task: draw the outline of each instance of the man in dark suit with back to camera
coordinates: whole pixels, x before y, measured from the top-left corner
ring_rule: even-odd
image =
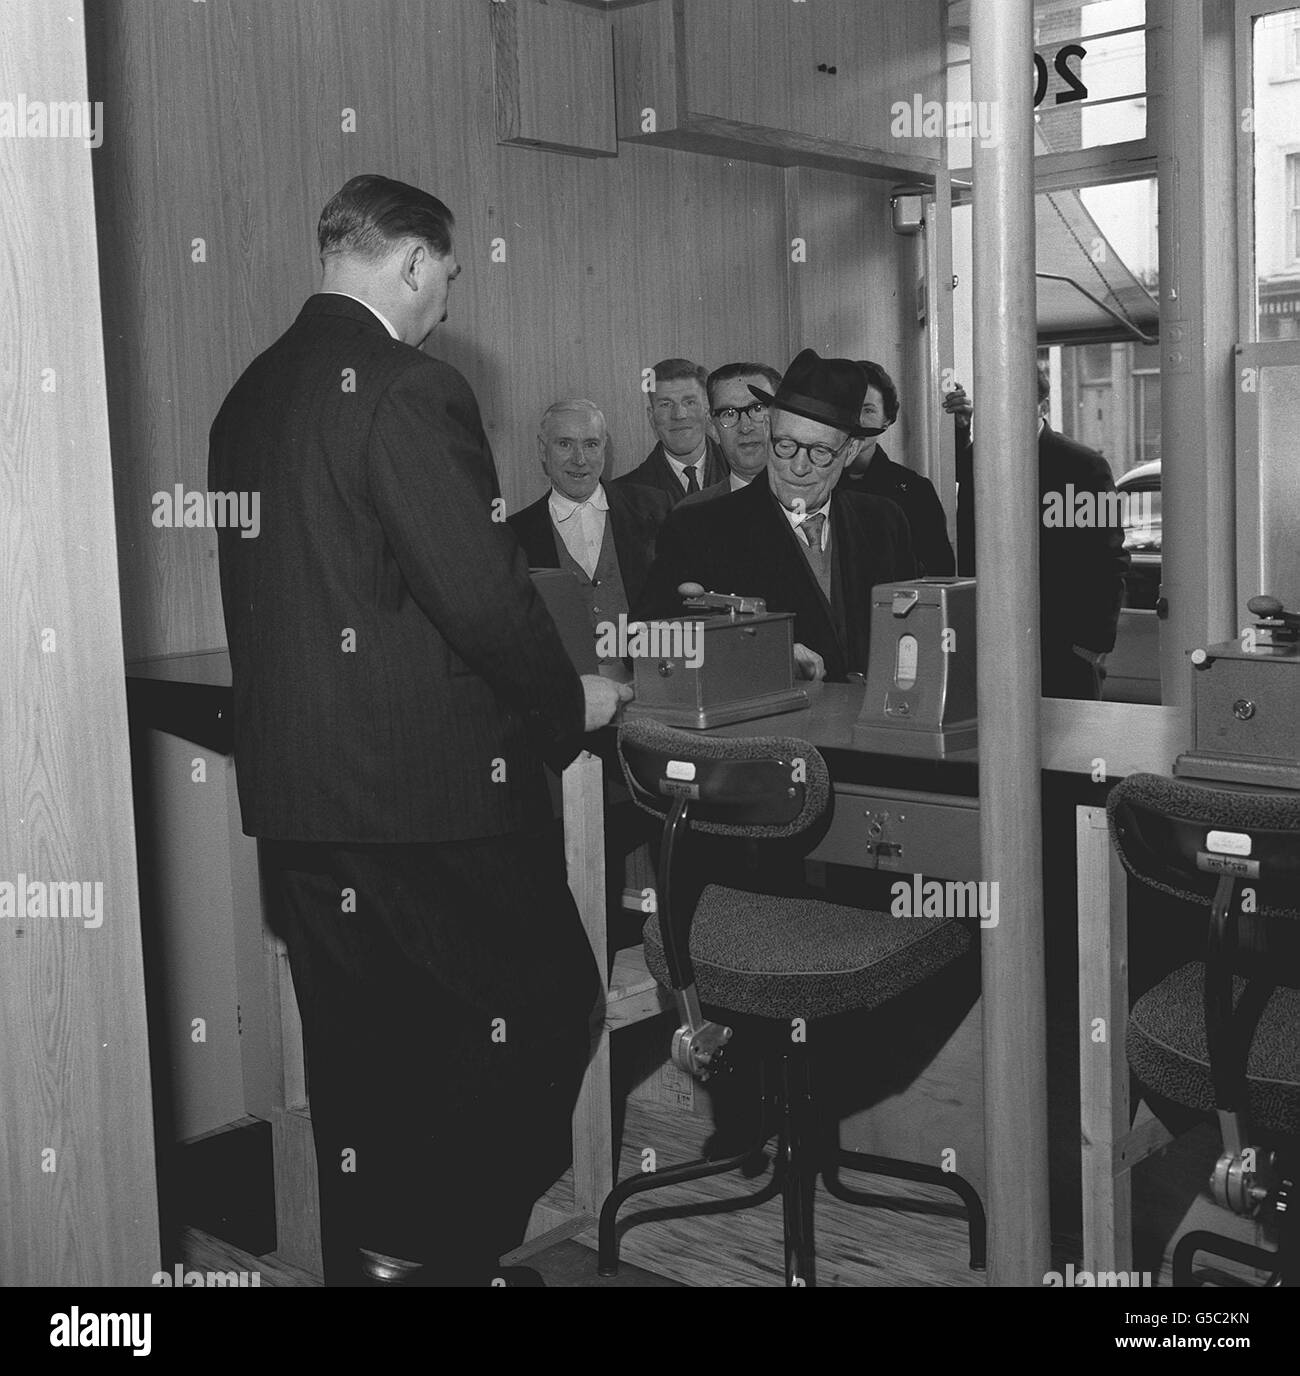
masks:
[[[498,481],[476,401],[463,376],[418,347],[446,316],[449,287],[458,274],[449,210],[426,192],[380,176],[351,179],[323,210],[317,232],[325,277],[292,326],[248,367],[229,394],[210,430],[209,482],[213,489],[260,491],[262,526],[257,539],[219,531],[220,574],[233,677],[235,754],[244,831],[259,838],[269,921],[287,945],[302,1021],[320,1180],[326,1279],[329,1284],[491,1284],[500,1252],[518,1242],[533,1199],[564,1166],[569,1114],[583,1068],[597,976],[554,840],[541,757],[562,766],[587,732],[608,723],[626,688],[573,670],[509,527],[494,518]]]
[[[708,371],[686,359],[665,359],[654,365],[654,390],[648,398],[647,415],[658,442],[641,464],[615,481],[624,486],[650,486],[666,494],[674,506],[685,497],[726,478],[728,469],[718,445],[709,433]]]
[[[1037,454],[1040,503],[1037,525],[1039,572],[1041,691],[1044,697],[1099,700],[1105,677],[1105,657],[1115,644],[1126,576],[1131,562],[1121,524],[1074,522],[1074,498],[1083,493],[1085,505],[1094,496],[1116,490],[1110,466],[1103,455],[1058,433],[1046,425],[1051,381],[1046,367],[1040,362],[1035,369],[1039,409]],[[972,406],[965,391],[959,386],[944,395],[943,408],[956,417],[958,436],[956,463],[958,486],[957,524],[959,567],[964,576],[976,575],[975,511],[971,433]],[[1070,513],[1070,523],[1057,524],[1046,518],[1053,509]]]
[[[904,512],[887,499],[837,490],[836,483],[858,449],[865,376],[855,362],[823,358],[805,349],[791,364],[774,395],[751,384],[750,393],[768,404],[769,462],[740,492],[676,508],[660,532],[656,559],[636,615],[643,619],[670,618],[683,614],[682,585],[697,585],[706,590],[763,597],[769,610],[795,613],[795,657],[802,678],[842,680],[867,670],[872,586],[914,576],[915,566]]]
[[[601,622],[615,623],[639,597],[653,559],[657,530],[671,507],[667,495],[650,487],[608,484],[601,480],[606,458],[607,430],[604,415],[591,401],[567,398],[549,406],[539,425],[538,446],[541,465],[551,484],[548,493],[508,519],[532,568],[560,568],[568,570],[581,585],[594,631]]]
[[[919,575],[933,577],[952,576],[957,565],[948,534],[944,509],[930,480],[891,459],[876,439],[895,423],[899,412],[899,396],[892,378],[880,364],[865,359],[858,363],[866,375],[867,385],[860,421],[864,443],[851,464],[847,465],[840,481],[840,490],[861,492],[886,497],[899,505],[908,519]]]

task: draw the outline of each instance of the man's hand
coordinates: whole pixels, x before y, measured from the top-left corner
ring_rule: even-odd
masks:
[[[585,731],[589,733],[601,728],[610,722],[620,704],[632,700],[635,692],[631,684],[617,683],[608,678],[589,674],[580,676],[585,700]]]
[[[973,406],[967,394],[961,384],[956,384],[952,390],[947,392],[943,395],[942,404],[944,411],[957,417],[960,424],[969,427],[973,413]]]
[[[800,643],[794,643],[793,650],[797,674],[801,680],[822,681],[825,677],[825,664],[821,655]]]

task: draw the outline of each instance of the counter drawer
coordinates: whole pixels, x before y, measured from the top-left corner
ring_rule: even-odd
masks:
[[[911,874],[920,873],[940,878],[976,879],[980,877],[979,809],[977,800],[850,785],[837,785],[834,789],[834,809],[830,829],[807,858],[817,861]]]

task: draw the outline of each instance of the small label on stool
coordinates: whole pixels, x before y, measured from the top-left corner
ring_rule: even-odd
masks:
[[[1204,872],[1235,875],[1246,878],[1259,878],[1259,863],[1252,860],[1211,854],[1203,851],[1197,853],[1197,868]]]
[[[1252,840],[1250,835],[1223,831],[1211,830],[1207,836],[1205,844],[1207,850],[1228,855],[1250,856],[1252,849]]]
[[[668,778],[691,781],[695,779],[696,771],[694,762],[673,760],[669,759],[666,764],[666,773]]]

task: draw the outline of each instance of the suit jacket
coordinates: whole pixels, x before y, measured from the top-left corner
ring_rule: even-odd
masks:
[[[580,744],[584,715],[582,688],[508,525],[491,519],[497,477],[473,392],[458,371],[391,337],[366,306],[336,293],[311,296],[290,329],[251,364],[229,393],[210,431],[209,482],[212,489],[260,492],[261,534],[245,541],[236,528],[218,531],[222,593],[233,675],[235,756],[244,830],[259,837],[339,843],[445,841],[499,835],[550,816],[538,751],[562,764]]]
[[[935,577],[951,576],[956,571],[956,560],[948,537],[945,513],[933,485],[927,478],[890,459],[878,444],[865,472],[860,475],[842,474],[838,486],[840,490],[859,492],[888,498],[901,507],[908,520],[919,575]]]
[[[763,471],[741,492],[677,508],[660,531],[657,555],[635,616],[642,619],[674,617],[683,614],[678,585],[691,580],[707,590],[763,597],[769,610],[795,613],[794,639],[823,656],[828,679],[843,680],[849,672],[867,671],[872,587],[916,574],[906,519],[900,508],[884,498],[835,490],[831,499],[831,551],[837,566],[836,584],[843,604],[830,608]]]
[[[1132,560],[1123,548],[1124,532],[1120,527],[1047,527],[1042,523],[1043,497],[1060,492],[1063,501],[1071,484],[1076,493],[1114,491],[1110,466],[1102,455],[1043,426],[1038,442],[1039,508],[1037,526],[1039,557],[1040,635],[1044,696],[1076,696],[1077,665],[1082,662],[1071,650],[1075,644],[1101,655],[1114,647],[1125,577]],[[959,445],[956,458],[959,493],[957,522],[961,572],[975,574],[973,455],[968,443]]]
[[[645,460],[633,470],[615,480],[615,485],[653,487],[669,496],[671,506],[675,506],[686,494],[682,484],[668,462],[661,443],[657,443]],[[703,489],[728,477],[729,470],[720,448],[711,437],[706,436],[705,453],[700,485]]]
[[[653,560],[657,533],[670,508],[666,495],[654,489],[632,485],[622,487],[602,482],[608,501],[606,536],[612,532],[621,575],[629,606],[634,606],[640,595]],[[532,568],[553,568],[561,566],[555,541],[557,534],[549,512],[549,490],[540,499],[508,519]]]

